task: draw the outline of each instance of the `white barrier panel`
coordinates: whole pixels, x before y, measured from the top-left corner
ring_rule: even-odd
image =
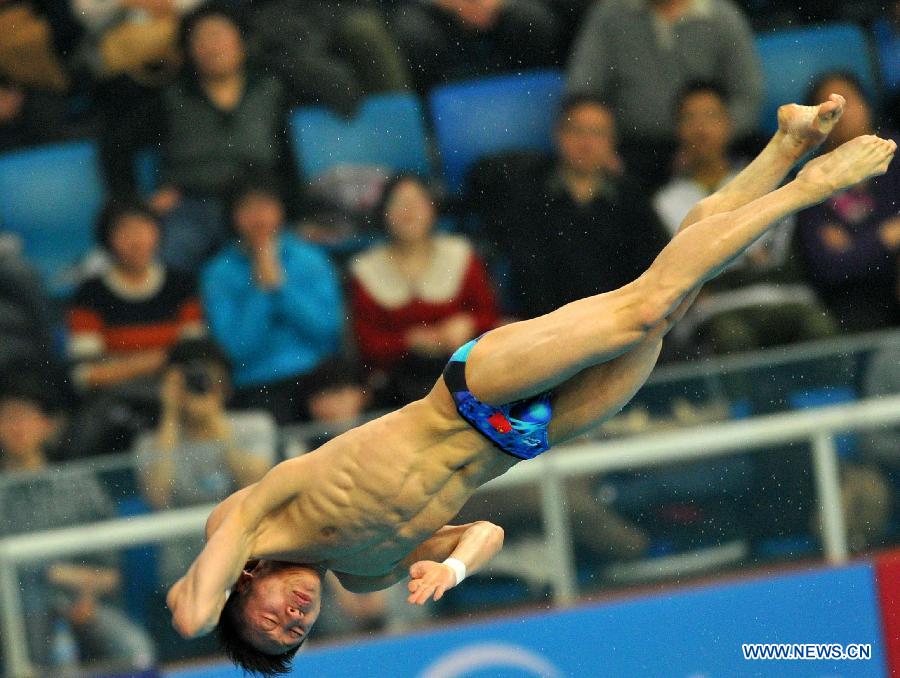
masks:
[[[491,489],[539,482],[543,493],[544,524],[556,575],[553,587],[556,604],[567,604],[574,596],[574,569],[567,517],[562,502],[564,478],[613,470],[732,454],[790,441],[809,440],[813,446],[813,464],[824,535],[826,558],[835,563],[846,561],[847,549],[842,515],[837,462],[833,441],[834,433],[900,423],[900,396],[864,400],[851,404],[704,426],[686,430],[638,436],[618,441],[569,446],[564,453],[547,454],[516,468],[485,486]],[[21,623],[21,603],[16,575],[16,565],[40,559],[163,541],[170,537],[202,533],[211,505],[58,530],[10,537],[0,541],[0,627],[8,675],[14,678],[33,676]]]

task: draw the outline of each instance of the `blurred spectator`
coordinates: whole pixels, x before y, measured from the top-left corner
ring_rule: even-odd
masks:
[[[388,30],[377,3],[370,0],[346,0],[325,3],[308,0],[257,0],[247,4],[251,49],[262,65],[279,74],[288,87],[292,103],[300,104],[319,103],[331,106],[345,113],[351,112],[362,96],[373,93],[410,89],[409,71],[395,39]]]
[[[63,98],[53,93],[29,90],[0,77],[0,152],[57,141],[67,136],[69,132],[65,118],[65,103]]]
[[[481,216],[489,239],[510,265],[507,295],[513,314],[533,318],[572,301],[622,287],[643,273],[667,241],[647,196],[623,170],[616,149],[616,123],[608,107],[589,94],[565,100],[556,125],[556,157],[527,162],[514,158],[509,164],[499,163],[497,169],[482,161],[470,188],[473,202]]]
[[[162,89],[175,79],[184,61],[179,41],[180,18],[201,4],[204,0],[69,0],[86,35],[80,43],[76,61],[83,71],[93,76],[92,98],[100,118],[99,141],[106,182],[114,195],[131,194],[138,189],[135,172],[135,154],[144,148],[159,144]]]
[[[200,6],[205,0],[70,0],[75,16],[85,30],[86,51],[92,72],[102,80],[126,73],[140,80],[156,80],[162,71],[177,68],[182,60],[178,45],[180,17]]]
[[[221,6],[205,6],[183,19],[181,30],[187,61],[185,76],[165,91],[162,105],[163,149],[162,186],[151,199],[151,207],[164,216],[165,234],[162,259],[169,265],[184,272],[193,270],[227,241],[228,232],[223,200],[234,184],[246,178],[250,173],[283,171],[289,176],[292,168],[284,136],[286,128],[282,85],[272,77],[247,69],[243,32],[236,18]]]
[[[391,27],[407,56],[418,91],[423,94],[435,86],[446,82],[498,72],[514,71],[552,64],[559,37],[559,24],[544,0],[402,0],[396,4],[391,21]]]
[[[818,292],[840,322],[842,329],[849,331],[871,330],[900,324],[900,303],[897,290],[900,259],[900,165],[892,163],[886,174],[857,186],[797,215],[800,244],[809,275]],[[822,149],[829,150],[857,136],[872,133],[875,128],[872,108],[859,82],[851,74],[831,73],[823,76],[811,87],[808,101],[822,101],[831,93],[841,94],[846,100],[844,112]],[[881,136],[892,136],[882,129]]]
[[[843,469],[842,479],[845,513],[851,547],[857,550],[880,545],[896,523],[898,504],[896,498],[900,485],[900,426],[884,426],[860,434],[860,459],[858,464]],[[864,377],[863,394],[870,398],[900,396],[900,337],[895,337],[871,355]]]
[[[0,236],[0,370],[15,360],[28,359],[53,363],[58,362],[55,357],[58,352],[54,336],[57,319],[52,305],[46,294],[39,275],[20,254],[18,243],[10,236]]]
[[[601,562],[636,559],[646,554],[651,541],[645,531],[630,521],[625,519],[597,497],[595,490],[601,478],[586,476],[570,480],[565,487],[566,506],[572,517],[571,526],[574,544],[580,550],[584,550],[592,559]],[[508,535],[533,536],[541,527],[543,516],[540,490],[535,486],[521,486],[514,491],[499,489],[480,492],[463,507],[457,520],[461,523],[477,520],[497,520],[503,523]],[[515,548],[515,540],[511,539],[509,545]],[[565,455],[565,448],[561,448],[560,453]]]
[[[863,390],[866,397],[886,397],[900,394],[900,335],[874,353],[871,357],[865,373]],[[861,446],[867,459],[889,469],[891,475],[900,483],[900,426],[888,427],[884,426],[873,430],[863,437],[864,441]]]
[[[592,93],[609,100],[623,135],[623,154],[629,169],[644,182],[653,187],[665,178],[674,136],[673,112],[677,95],[687,82],[697,79],[717,79],[727,86],[735,134],[741,136],[755,131],[763,93],[763,78],[751,30],[740,10],[729,0],[605,0],[596,4],[586,19],[568,66],[567,90],[571,93]]]
[[[280,424],[314,417],[309,399],[335,387],[335,372],[331,367],[341,348],[343,307],[337,271],[321,249],[283,230],[285,211],[276,184],[263,178],[244,185],[233,197],[231,212],[237,240],[209,263],[202,276],[202,295],[212,335],[225,350],[234,365],[233,379],[237,389],[235,404],[239,407],[270,410]],[[346,417],[356,416],[362,404],[362,393],[357,391],[358,407]],[[338,387],[346,386],[346,380],[339,380]]]
[[[802,280],[801,272],[791,253],[791,242],[795,222],[790,218],[768,232],[721,276],[708,283],[686,318],[676,328],[676,336],[686,337],[698,330],[705,346],[717,353],[735,352],[829,336],[837,331],[836,324],[808,286]],[[695,204],[731,180],[740,168],[729,155],[729,144],[732,138],[732,123],[725,91],[715,83],[698,81],[687,86],[680,95],[677,112],[677,133],[679,144],[676,155],[680,173],[661,189],[654,198],[654,206],[670,234],[674,236],[684,218]]]
[[[76,448],[85,453],[106,452],[111,419],[131,416],[121,408],[133,408],[145,414],[155,412],[159,379],[170,349],[182,336],[203,334],[202,313],[193,278],[165,268],[158,260],[160,228],[157,218],[139,201],[121,201],[108,204],[98,220],[97,241],[109,254],[111,265],[107,272],[89,279],[80,285],[69,307],[69,356],[75,362],[74,381],[86,394],[87,406],[79,421]]]
[[[55,2],[36,0],[0,0],[0,76],[22,86],[57,92],[67,91],[70,83],[69,77],[59,56],[55,42],[54,27],[50,19],[64,19],[65,15],[54,8]]]
[[[0,458],[4,472],[0,478],[0,536],[60,528],[114,517],[114,507],[92,472],[83,467],[49,467],[48,452],[61,426],[55,390],[34,368],[24,366],[0,378]],[[155,653],[153,643],[146,633],[111,603],[103,600],[119,588],[120,576],[113,557],[105,554],[96,557],[96,563],[85,560],[49,563],[19,568],[28,642],[32,661],[45,667],[54,661],[51,651],[54,633],[72,633],[80,660],[85,663],[102,661],[140,668],[150,667]]]
[[[842,463],[841,474],[842,503],[849,547],[856,552],[884,545],[884,540],[896,522],[897,505],[896,494],[900,484],[900,426],[883,425],[877,428],[861,432],[858,436],[860,452],[858,459]],[[900,337],[894,337],[872,352],[863,377],[863,395],[869,398],[887,397],[900,395]],[[819,526],[816,518],[814,527],[818,532]]]
[[[136,461],[143,493],[152,507],[159,510],[221,501],[231,493],[260,479],[276,463],[277,431],[272,417],[266,412],[230,412],[224,407],[230,394],[229,362],[215,343],[202,339],[188,339],[177,344],[171,352],[161,391],[162,412],[156,431],[141,436],[136,445]],[[179,578],[199,551],[201,538],[188,537],[167,542],[162,549],[161,579],[167,586]]]
[[[879,62],[885,87],[888,92],[895,95],[900,93],[900,1],[895,0],[883,6],[883,16],[874,23],[873,30],[879,57]]]
[[[467,240],[461,237],[435,234],[438,215],[431,192],[422,181],[411,175],[399,175],[386,185],[374,219],[389,239],[387,244],[373,247],[356,258],[351,267],[351,299],[354,330],[362,360],[387,382],[383,390],[390,403],[403,403],[422,397],[432,386],[452,352],[462,344],[495,326],[498,316],[494,293],[484,265]]]

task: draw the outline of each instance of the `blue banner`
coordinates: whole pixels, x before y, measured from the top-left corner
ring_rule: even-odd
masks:
[[[566,611],[524,615],[515,619],[482,623],[304,652],[295,660],[293,676],[332,678],[526,678],[599,677],[732,678],[746,676],[822,678],[887,677],[872,567],[864,564],[747,582],[716,585],[620,603],[595,605]],[[828,659],[744,659],[743,644],[787,644],[786,652],[832,657]],[[169,674],[181,678],[238,678],[242,673],[230,667],[218,666]],[[852,648],[854,643],[870,649],[869,659],[832,659]]]

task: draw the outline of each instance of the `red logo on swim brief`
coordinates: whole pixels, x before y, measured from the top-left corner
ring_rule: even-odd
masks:
[[[500,412],[496,412],[487,419],[487,420],[496,431],[502,434],[508,433],[512,430],[512,426],[506,417]]]

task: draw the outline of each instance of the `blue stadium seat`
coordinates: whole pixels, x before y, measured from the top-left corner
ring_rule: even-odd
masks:
[[[887,91],[894,92],[900,90],[900,38],[887,19],[881,18],[872,26],[878,53],[882,77]]]
[[[58,293],[65,290],[65,272],[92,247],[94,222],[105,196],[105,189],[100,172],[96,148],[93,142],[75,142],[15,152],[0,156],[0,230],[16,233],[23,239],[25,253],[41,273],[51,290]]]
[[[148,614],[147,603],[148,593],[158,587],[158,549],[156,545],[149,544],[134,546],[123,550],[121,554],[121,563],[124,599],[128,605],[127,612],[132,619],[140,623],[145,623]],[[121,518],[151,514],[150,506],[141,497],[132,497],[118,502],[118,513]]]
[[[162,160],[161,153],[158,147],[148,146],[141,149],[135,154],[134,161],[134,168],[137,187],[140,195],[147,197],[151,196],[160,187],[161,179],[160,177]]]
[[[436,138],[448,187],[452,192],[459,192],[463,186],[467,171],[482,156],[509,150],[551,151],[555,116],[564,89],[562,72],[554,70],[542,70],[519,75],[492,76],[438,87],[430,95],[429,102]]]
[[[826,25],[778,31],[757,37],[757,45],[765,77],[765,100],[762,112],[761,129],[774,132],[777,125],[776,119],[777,107],[785,103],[800,102],[815,79],[826,72],[834,70],[848,71],[856,75],[862,82],[868,95],[876,102],[879,90],[872,50],[866,35],[860,27],[852,24],[832,24]]]
[[[293,146],[303,176],[308,180],[313,180],[335,166],[343,164],[383,166],[393,171],[409,171],[428,176],[430,167],[424,116],[418,98],[411,94],[396,93],[366,97],[354,119],[343,118],[331,110],[320,106],[305,107],[295,110],[291,117],[291,134]]]

